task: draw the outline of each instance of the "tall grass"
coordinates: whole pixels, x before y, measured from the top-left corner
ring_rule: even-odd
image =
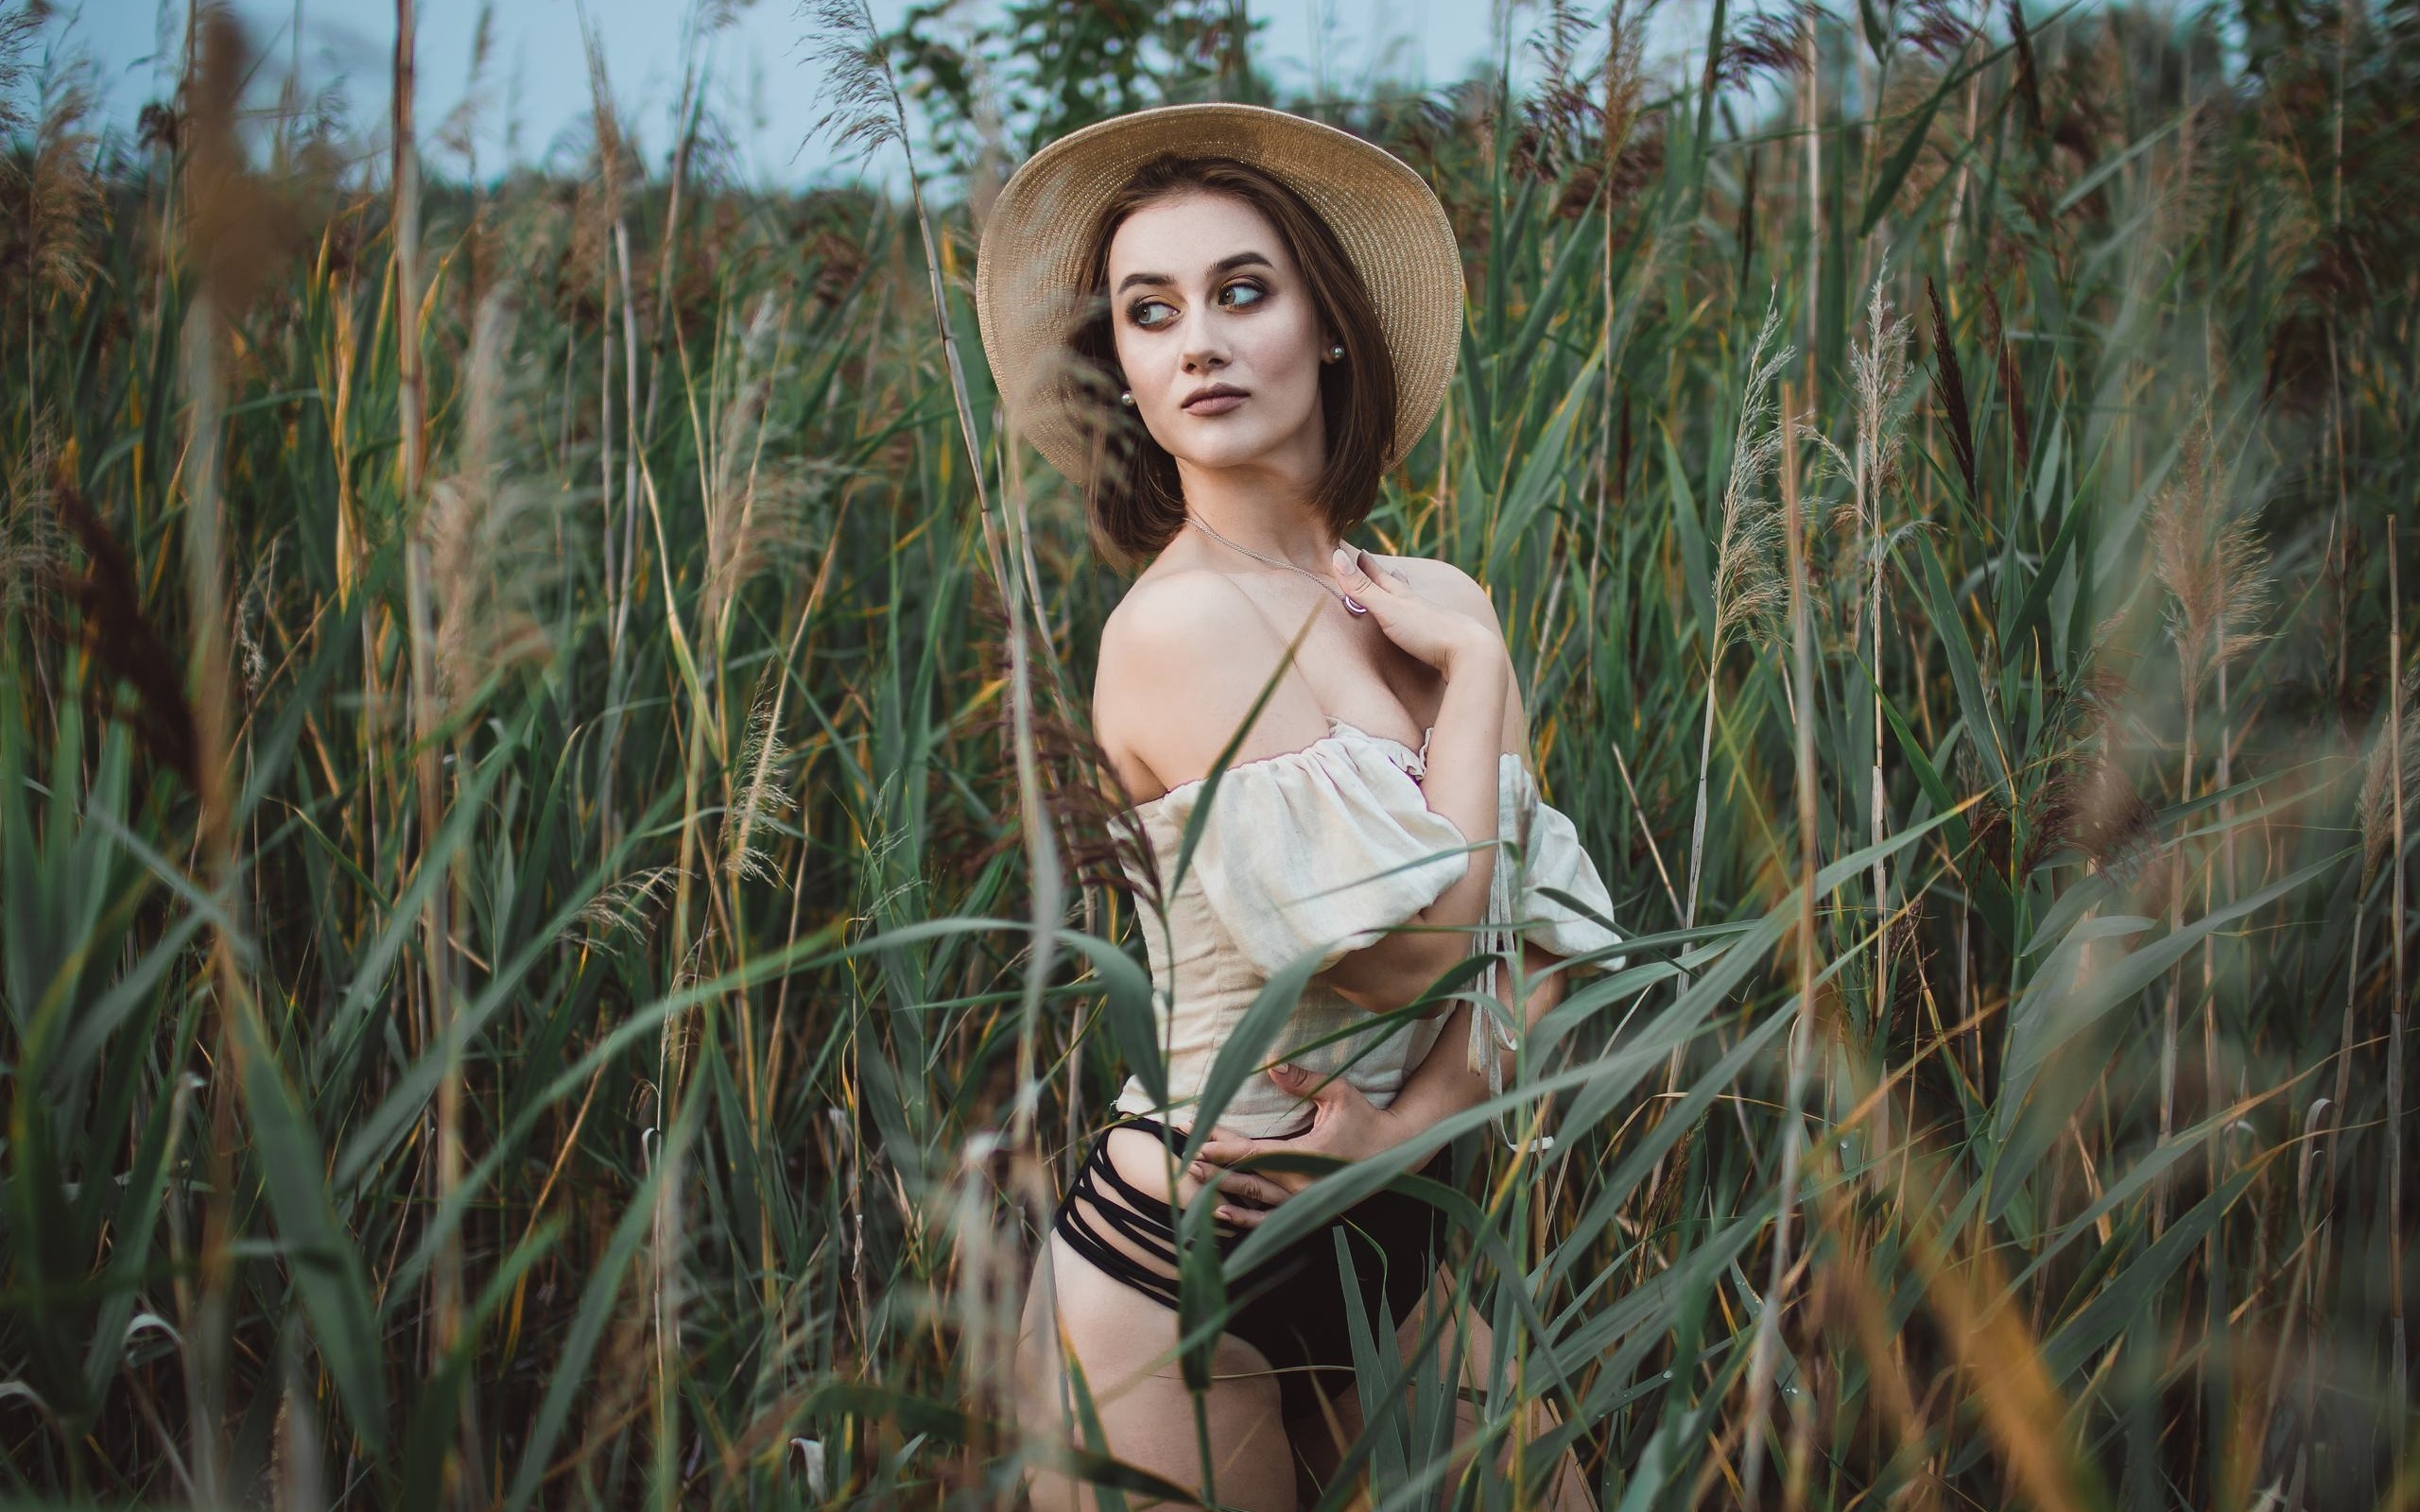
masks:
[[[0,1160],[0,1488],[31,1501],[212,1505],[1013,1505],[1020,1466],[1053,1457],[1139,1506],[1146,1477],[1014,1433],[1005,1362],[1046,1205],[1151,1029],[1149,989],[1079,734],[1093,637],[1122,585],[1089,556],[1077,495],[1004,433],[971,318],[974,208],[925,173],[917,200],[760,191],[732,178],[692,45],[679,115],[651,155],[596,57],[585,170],[469,180],[400,107],[369,163],[212,11],[192,26],[184,86],[132,139],[96,133],[57,28],[22,5],[0,26],[8,401],[0,404],[0,971],[8,1119]],[[1684,78],[1641,72],[1641,13],[1555,11],[1530,85],[1300,103],[1402,152],[1440,188],[1469,255],[1467,340],[1442,421],[1388,481],[1366,539],[1478,573],[1508,628],[1547,798],[1575,818],[1615,893],[1627,963],[1574,981],[1502,1100],[1461,1116],[1450,1190],[1385,1156],[1319,1183],[1260,1228],[1239,1265],[1395,1177],[1451,1210],[1461,1302],[1499,1344],[1474,1393],[1491,1444],[1551,1400],[1563,1425],[1499,1477],[1442,1453],[1453,1386],[1429,1360],[1400,1373],[1362,1318],[1372,1422],[1349,1460],[1377,1504],[1530,1505],[1567,1443],[1606,1506],[2348,1508],[2411,1504],[2405,1083],[2410,812],[2420,780],[2400,575],[2420,411],[2409,170],[2420,35],[2411,9],[1973,11],[1929,3],[1713,16]],[[1283,975],[1221,1071],[1251,1074],[1300,981]],[[916,81],[867,66],[854,109],[898,106]],[[1193,1267],[1185,1320],[1216,1329],[1217,1268]],[[828,6],[801,24],[846,51],[863,13]],[[1506,1111],[1555,1138],[1512,1150],[1480,1131]]]

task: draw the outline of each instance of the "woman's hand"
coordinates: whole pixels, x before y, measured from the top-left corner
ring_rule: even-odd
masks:
[[[1215,1131],[1186,1174],[1219,1194],[1218,1216],[1245,1228],[1257,1227],[1270,1211],[1318,1178],[1318,1173],[1292,1171],[1248,1171],[1236,1168],[1259,1156],[1307,1153],[1333,1157],[1341,1161],[1359,1160],[1409,1140],[1426,1126],[1372,1104],[1360,1091],[1340,1074],[1314,1088],[1315,1074],[1282,1062],[1268,1071],[1271,1081],[1288,1093],[1309,1096],[1313,1104],[1313,1124],[1300,1135],[1272,1139],[1253,1139]]]
[[[1464,656],[1492,651],[1501,655],[1501,643],[1492,627],[1455,609],[1422,597],[1406,576],[1356,548],[1340,545],[1332,556],[1332,570],[1340,588],[1367,609],[1390,641],[1415,658],[1450,678],[1456,662]]]

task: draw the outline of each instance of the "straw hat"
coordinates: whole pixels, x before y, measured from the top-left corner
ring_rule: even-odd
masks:
[[[1121,115],[1072,132],[1035,153],[1007,180],[990,211],[977,253],[976,299],[983,347],[1012,422],[1064,475],[1080,478],[1085,459],[1085,435],[1076,404],[1063,389],[1065,335],[1088,301],[1086,257],[1098,216],[1134,171],[1162,153],[1231,158],[1260,167],[1290,186],[1327,224],[1366,286],[1395,369],[1398,417],[1386,465],[1396,464],[1432,421],[1453,371],[1463,324],[1463,281],[1458,243],[1443,207],[1425,179],[1397,157],[1347,132],[1281,111],[1237,103],[1163,106]]]

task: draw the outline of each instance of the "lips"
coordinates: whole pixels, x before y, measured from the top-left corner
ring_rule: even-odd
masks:
[[[1233,386],[1220,384],[1208,386],[1195,391],[1183,402],[1182,407],[1188,414],[1201,416],[1222,414],[1238,406],[1248,397],[1248,391]]]

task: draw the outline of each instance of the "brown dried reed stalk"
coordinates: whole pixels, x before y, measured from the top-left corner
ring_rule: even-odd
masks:
[[[220,369],[221,323],[238,314],[268,270],[268,259],[252,260],[245,213],[260,200],[234,129],[235,111],[248,69],[248,45],[230,14],[214,9],[199,16],[185,91],[190,132],[186,180],[187,253],[199,274],[181,335],[182,385],[191,404],[184,467],[183,549],[191,617],[192,770],[199,803],[194,848],[206,886],[222,906],[210,935],[216,1054],[232,1074],[212,1079],[211,1196],[205,1208],[193,1307],[184,1318],[187,1385],[193,1400],[191,1458],[197,1482],[213,1499],[229,1500],[233,1446],[225,1392],[232,1339],[237,1218],[228,1186],[235,1143],[236,1087],[244,1080],[260,1033],[229,909],[236,905],[237,839],[231,805],[235,789],[232,712],[234,685],[229,636],[221,464],[225,385]]]

